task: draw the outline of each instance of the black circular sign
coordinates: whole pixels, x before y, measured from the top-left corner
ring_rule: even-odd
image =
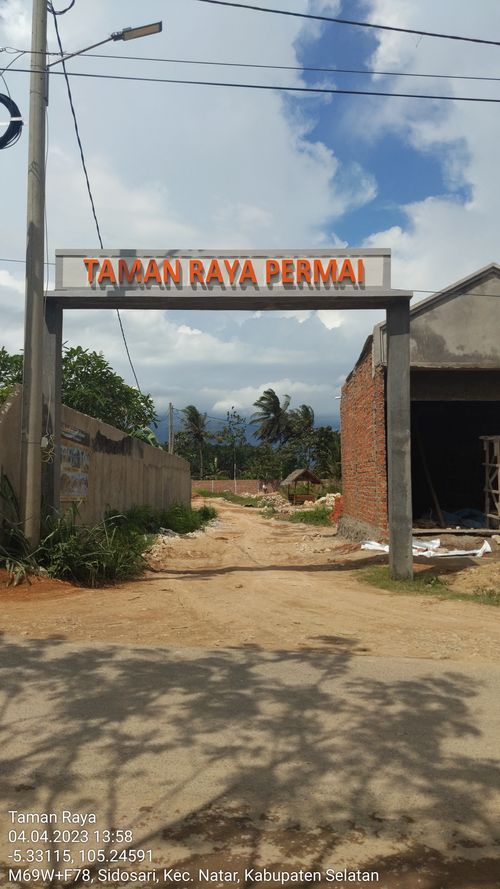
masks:
[[[20,111],[15,102],[8,95],[0,94],[0,105],[3,105],[9,113],[11,118],[6,130],[0,137],[0,149],[3,149],[14,144],[20,136],[23,124]]]

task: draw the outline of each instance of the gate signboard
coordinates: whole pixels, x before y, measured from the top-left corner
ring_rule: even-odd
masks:
[[[390,276],[390,251],[377,249],[257,251],[196,251],[104,250],[77,249],[56,251],[56,294],[64,306],[110,307],[205,308],[216,309],[295,308],[304,300],[309,308],[350,307],[357,301],[364,307],[383,306],[391,289]],[[400,291],[392,291],[393,296],[402,295]]]
[[[56,251],[56,289],[46,294],[43,384],[46,427],[54,438],[54,463],[46,467],[44,491],[47,503],[57,510],[60,500],[60,465],[61,453],[60,406],[63,309],[203,309],[210,310],[363,309],[386,309],[388,354],[387,378],[388,500],[391,574],[395,577],[412,577],[411,533],[412,520],[410,447],[409,339],[409,302],[412,292],[391,289],[391,255],[388,249],[334,249],[329,250],[231,251],[139,250],[127,249],[66,249]]]

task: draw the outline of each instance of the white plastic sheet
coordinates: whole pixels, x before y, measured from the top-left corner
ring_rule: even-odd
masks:
[[[489,542],[485,540],[480,548],[469,550],[462,549],[447,550],[441,547],[441,542],[439,538],[428,540],[421,540],[413,538],[412,543],[412,554],[415,556],[423,556],[428,558],[437,557],[439,558],[446,557],[466,556],[479,558],[492,551]],[[389,545],[367,540],[361,544],[361,549],[366,550],[370,550],[378,552],[389,553]]]

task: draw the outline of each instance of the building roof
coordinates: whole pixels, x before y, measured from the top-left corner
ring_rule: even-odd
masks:
[[[288,477],[281,482],[281,485],[288,485],[293,484],[299,481],[307,481],[319,485],[323,482],[310,470],[306,468],[294,470]]]
[[[500,279],[500,265],[496,263],[491,263],[468,276],[455,282],[447,287],[416,303],[410,307],[410,322],[415,322],[459,297],[476,296],[494,296],[498,298],[496,294],[486,294],[480,291],[475,295],[474,290],[483,287],[485,283],[493,278]],[[365,357],[373,348],[373,359],[374,365],[386,364],[385,344],[386,320],[374,326],[372,334],[368,336],[353,369],[347,377],[347,381],[352,373]],[[418,323],[414,323],[414,328],[418,329]]]

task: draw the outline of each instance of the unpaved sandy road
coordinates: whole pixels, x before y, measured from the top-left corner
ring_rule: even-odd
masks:
[[[138,581],[104,589],[85,590],[58,583],[46,582],[0,591],[1,610],[0,625],[4,632],[39,638],[116,642],[121,644],[220,647],[254,645],[266,649],[324,648],[375,655],[483,661],[500,661],[500,610],[486,606],[433,598],[397,596],[365,586],[356,575],[355,565],[371,560],[355,546],[335,537],[334,529],[299,526],[262,518],[257,511],[215,501],[220,516],[216,526],[194,538],[174,539],[164,547],[153,572]]]
[[[155,570],[139,581],[103,590],[84,590],[47,582],[1,592],[0,689],[1,725],[0,810],[97,812],[98,828],[132,828],[135,846],[152,850],[153,866],[188,870],[194,882],[166,883],[196,889],[209,885],[248,889],[244,870],[319,871],[324,887],[327,868],[379,871],[379,889],[498,889],[500,870],[498,739],[500,735],[500,614],[498,609],[456,601],[390,595],[362,585],[354,570],[361,553],[326,529],[313,529],[265,520],[254,511],[219,503],[220,521],[198,537],[172,540],[162,553]],[[199,882],[199,869],[234,871],[238,879]],[[0,815],[0,864],[8,865],[7,818]],[[129,886],[124,880],[99,881],[93,871],[94,885]]]

